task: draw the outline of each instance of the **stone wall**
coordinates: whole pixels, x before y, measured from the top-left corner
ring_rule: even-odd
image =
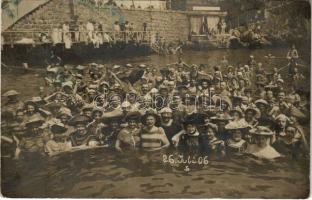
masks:
[[[50,0],[49,2],[41,7],[37,8],[19,20],[5,31],[16,31],[16,33],[4,33],[5,41],[7,42],[20,40],[22,38],[32,38],[36,41],[39,41],[39,32],[51,32],[54,27],[60,27],[65,22],[70,22],[70,29],[75,30],[78,26],[80,22],[85,23],[90,19],[96,22],[100,22],[103,26],[104,30],[109,31],[113,31],[113,25],[115,21],[123,22],[128,21],[134,23],[134,31],[143,31],[143,23],[147,23],[147,30],[156,32],[168,42],[175,42],[179,40],[185,41],[188,39],[189,31],[189,20],[186,13],[174,11],[141,10],[133,10],[114,8],[95,8],[94,5],[78,3],[81,0]]]
[[[82,22],[84,23],[89,20],[93,20],[99,22],[103,25],[104,29],[108,31],[112,31],[114,22],[118,21],[121,22],[129,21],[129,22],[134,24],[134,31],[143,31],[143,23],[147,23],[147,29],[150,31],[154,31],[158,33],[163,37],[169,42],[173,41],[174,42],[180,40],[185,41],[188,39],[189,31],[189,20],[186,13],[174,11],[167,11],[145,10],[134,10],[110,8],[100,8],[96,9],[91,6],[79,4],[75,4],[75,12],[78,18],[78,23]]]
[[[29,13],[27,14],[5,30],[12,33],[3,33],[6,42],[15,41],[19,40],[24,37],[25,38],[32,38],[36,41],[40,40],[38,36],[40,32],[49,32],[55,27],[60,27],[64,22],[68,22],[73,23],[73,15],[71,7],[72,2],[69,0],[51,0],[43,5],[41,5]]]

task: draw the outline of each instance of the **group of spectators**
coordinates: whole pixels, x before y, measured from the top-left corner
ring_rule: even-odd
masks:
[[[308,151],[309,132],[305,131],[309,121],[309,98],[305,93],[300,93],[294,81],[288,81],[288,76],[283,77],[276,68],[269,70],[270,66],[264,67],[251,55],[249,60],[237,66],[230,65],[225,57],[213,68],[205,64],[197,65],[189,65],[181,60],[165,66],[148,65],[144,64],[134,65],[130,64],[109,66],[92,63],[87,66],[69,66],[56,63],[47,67],[45,80],[46,86],[42,85],[37,94],[27,101],[21,101],[19,97],[24,92],[13,90],[7,91],[1,95],[7,99],[2,105],[2,140],[12,148],[12,156],[19,158],[23,153],[32,152],[53,155],[79,148],[105,147],[115,149],[119,152],[126,152],[139,150],[152,151],[168,148],[174,151],[180,151],[187,154],[207,155],[211,158],[245,154],[264,159],[273,159],[285,156],[291,158],[298,159],[306,156]]]
[[[142,23],[142,29],[139,31],[135,30],[134,24],[128,21],[122,22],[117,21],[114,23],[111,31],[107,31],[105,26],[103,24],[90,20],[85,23],[80,22],[77,27],[71,28],[68,22],[58,27],[53,28],[52,32],[50,34],[42,33],[40,35],[40,41],[44,43],[48,43],[52,42],[53,45],[64,43],[66,49],[71,49],[73,42],[80,43],[93,44],[95,48],[99,48],[102,44],[111,44],[119,41],[127,43],[132,42],[138,43],[149,40],[149,36],[147,30],[146,23]]]

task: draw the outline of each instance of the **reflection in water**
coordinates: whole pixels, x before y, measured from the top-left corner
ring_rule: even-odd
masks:
[[[126,154],[118,154],[107,149],[95,149],[86,151],[62,154],[54,157],[48,158],[33,154],[26,155],[21,162],[2,158],[2,187],[3,195],[13,197],[95,197],[102,198],[109,197],[174,198],[210,198],[214,197],[233,198],[243,197],[248,198],[293,198],[306,197],[309,190],[309,180],[308,175],[309,161],[290,161],[280,160],[279,162],[261,161],[246,157],[215,161],[210,161],[207,166],[188,166],[190,170],[185,170],[185,166],[173,166],[163,162],[163,152],[154,155],[137,152],[130,152]],[[184,62],[197,64],[204,63],[212,66],[205,70],[210,71],[213,66],[218,63],[223,56],[227,55],[230,63],[236,63],[245,62],[250,54],[254,55],[257,61],[265,63],[263,67],[269,67],[276,64],[281,68],[287,64],[286,59],[277,59],[269,63],[263,56],[270,53],[278,57],[285,57],[287,49],[260,49],[256,50],[220,50],[205,52],[185,52],[183,58]],[[23,101],[39,94],[38,88],[45,83],[40,76],[32,74],[2,74],[2,90],[16,89],[22,92]],[[160,57],[156,55],[132,58],[119,60],[95,61],[99,63],[118,64],[133,63],[131,64],[143,63],[154,64],[162,67],[169,63],[176,63],[176,56]],[[302,69],[309,73],[308,68]],[[308,58],[305,63],[310,63]]]

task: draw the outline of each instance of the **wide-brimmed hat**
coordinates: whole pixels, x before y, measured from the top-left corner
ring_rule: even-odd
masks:
[[[59,122],[52,124],[50,127],[51,132],[54,133],[59,133],[59,134],[63,133],[67,131],[67,129],[63,123]]]
[[[47,102],[45,100],[38,96],[36,97],[32,97],[30,101],[31,101],[37,104],[44,104]]]
[[[94,107],[94,105],[90,104],[85,104],[82,108],[81,110],[84,111],[88,111],[86,110],[93,111]]]
[[[198,117],[197,113],[193,113],[193,114],[187,116],[183,121],[183,123],[182,121],[184,127],[186,127],[186,126],[191,124],[192,125],[198,125]]]
[[[164,90],[169,90],[167,86],[162,84],[162,85],[159,86],[159,91]]]
[[[68,124],[71,125],[75,126],[80,124],[85,125],[86,125],[91,122],[91,118],[87,116],[83,115],[79,115],[75,116],[71,119],[69,120]]]
[[[248,128],[248,124],[247,122],[243,120],[238,120],[240,121],[232,121],[228,123],[225,127],[225,129],[229,130],[233,130],[242,129]]]
[[[24,104],[24,109],[26,109],[28,105],[32,105],[35,109],[36,110],[38,110],[38,105],[34,102],[30,100],[27,100]]]
[[[5,97],[14,96],[21,94],[15,90],[10,90],[6,92],[1,96]]]
[[[39,127],[44,123],[44,119],[41,117],[37,115],[36,115],[32,117],[27,120],[25,124],[27,127],[32,126]]]
[[[124,116],[123,117],[123,113],[116,110],[114,111],[112,111],[108,116],[107,113],[104,113],[103,117],[102,118],[102,122],[105,124],[110,124],[111,122],[120,121],[122,120]]]
[[[232,108],[229,112],[230,115],[235,112],[239,113],[240,117],[243,117],[243,112],[240,107],[236,106],[237,107]]]
[[[141,68],[145,68],[148,67],[144,64],[140,64],[139,67]]]
[[[267,101],[263,99],[259,99],[254,102],[257,107],[260,103],[261,104],[264,105],[268,107],[269,105]]]
[[[284,83],[284,80],[282,79],[278,79],[277,82]]]
[[[63,104],[59,102],[51,102],[47,104],[43,107],[45,108],[49,110],[49,111],[53,110],[57,110],[61,108],[62,106],[63,108]]]
[[[255,128],[250,130],[249,132],[252,134],[256,135],[265,136],[271,136],[275,134],[268,128],[264,126],[259,126]]]
[[[256,107],[247,107],[246,111],[245,109],[245,115],[246,113],[246,112],[251,111],[252,111],[254,116],[257,118],[259,118],[261,114],[260,110]]]
[[[222,97],[218,97],[215,99],[215,103],[216,105],[220,103],[221,103],[221,101],[227,104],[229,109],[231,109],[232,105],[232,103],[229,97],[225,96],[220,96]]]
[[[188,86],[186,85],[181,85],[177,86],[178,91],[179,90],[184,89],[188,90]]]
[[[154,88],[153,87],[150,91],[151,94],[156,94],[160,91],[158,89]]]
[[[207,78],[203,78],[199,80],[198,81],[198,85],[202,85],[203,82],[207,82],[208,86],[210,84],[211,80]]]
[[[288,116],[287,118],[287,116],[283,114],[279,114],[279,115],[275,117],[275,119],[276,121],[282,119],[284,119],[289,122],[290,120]]]
[[[211,120],[218,121],[229,121],[233,119],[232,117],[226,114],[222,113],[217,113],[216,116],[211,117]]]
[[[156,122],[155,124],[159,123],[160,121],[160,116],[156,114],[157,113],[151,110],[150,111],[146,111],[146,113],[142,116],[141,120],[144,125],[146,124],[146,121],[147,117],[152,116],[154,117]]]
[[[94,107],[92,111],[92,115],[93,115],[98,112],[99,114],[100,112],[102,116],[103,113],[103,110],[99,108],[95,107]]]
[[[68,87],[72,89],[73,87],[73,83],[70,81],[65,81],[67,82],[62,83],[62,88]]]
[[[83,75],[77,73],[77,74],[74,75],[75,77],[79,79],[83,79]]]
[[[122,101],[121,108],[126,108],[132,106],[132,104],[128,101],[124,101],[123,103]]]
[[[122,66],[118,65],[115,65],[111,68],[116,69],[118,69]]]
[[[60,72],[60,69],[57,67],[49,67],[49,69],[48,67],[46,71],[49,73],[58,74],[56,73]]]
[[[162,108],[159,112],[159,114],[168,113],[172,113],[172,109],[168,107],[164,107],[166,108]]]
[[[218,131],[218,126],[216,124],[212,123],[205,123],[203,124],[199,124],[200,128],[201,127],[211,128],[214,132],[216,132]]]
[[[275,85],[269,84],[268,86],[267,84],[264,88],[267,90],[274,90],[279,88]]]
[[[71,110],[65,107],[61,107],[59,110],[58,115],[58,117],[65,115],[65,116],[72,117]]]
[[[93,63],[88,64],[91,66],[98,66],[98,64],[93,62]]]
[[[127,114],[125,118],[126,121],[132,120],[139,121],[141,120],[141,113],[137,111],[135,111],[131,112],[127,113]]]
[[[75,69],[80,70],[85,70],[87,68],[85,66],[79,65],[75,67],[77,68]]]

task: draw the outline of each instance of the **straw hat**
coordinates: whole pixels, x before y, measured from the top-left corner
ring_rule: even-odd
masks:
[[[26,121],[25,125],[28,126],[34,126],[38,127],[42,125],[44,123],[44,119],[41,117],[36,115],[32,117]]]
[[[94,107],[94,105],[90,104],[86,104],[82,107],[82,111],[87,111],[88,110],[93,111]]]
[[[137,111],[132,111],[134,112],[130,112],[126,115],[125,120],[127,121],[132,120],[139,121],[141,118],[141,113]]]
[[[63,123],[59,122],[52,124],[50,128],[52,133],[63,133],[67,131],[67,129]]]
[[[166,108],[162,108],[159,112],[160,114],[167,113],[172,113],[172,109],[168,107],[164,107]]]
[[[91,118],[87,116],[83,115],[79,115],[74,117],[68,122],[69,125],[73,125],[74,126],[79,124],[86,125],[91,122]]]
[[[256,135],[271,136],[275,134],[268,128],[263,126],[259,126],[254,129],[252,129],[251,128],[250,133]]]
[[[236,112],[239,113],[239,114],[241,118],[243,116],[243,112],[240,107],[237,106],[235,107],[229,111],[229,114],[232,115],[232,113]]]
[[[216,116],[211,117],[212,120],[219,121],[228,121],[234,119],[228,115],[227,115],[223,113],[217,113]]]
[[[225,127],[225,129],[229,130],[244,129],[248,127],[247,121],[246,123],[244,120],[239,120],[241,121],[237,121],[233,122],[233,121],[228,123]]]
[[[268,102],[266,100],[262,99],[259,99],[255,101],[255,103],[256,105],[261,104],[267,106],[269,106]]]
[[[251,111],[252,111],[254,116],[257,118],[259,118],[261,114],[260,110],[256,107],[248,107],[245,111],[245,115],[246,113],[246,112]]]
[[[1,96],[5,97],[14,96],[21,94],[19,93],[15,90],[10,90],[6,92]]]

